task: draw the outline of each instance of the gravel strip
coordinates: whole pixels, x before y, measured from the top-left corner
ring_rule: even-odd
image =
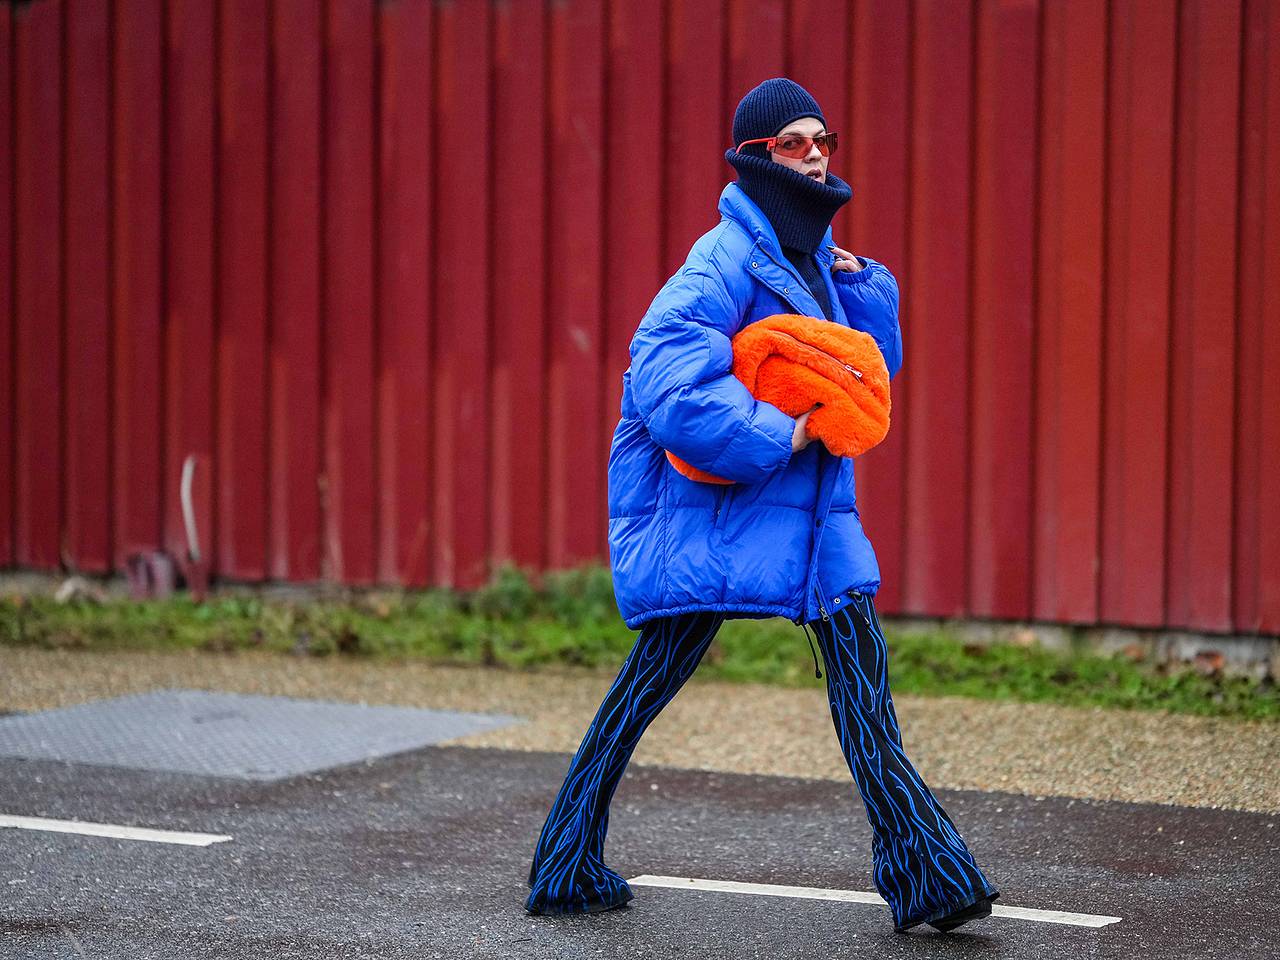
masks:
[[[907,751],[930,786],[1280,813],[1280,725],[1149,712],[904,695],[894,700]],[[329,660],[247,651],[225,654],[194,652],[86,652],[0,647],[0,711],[37,711],[168,686],[520,715],[529,722],[452,741],[459,745],[573,753],[614,676],[593,671],[543,670],[534,672],[434,665],[414,660]],[[821,679],[810,690],[701,681],[694,677],[650,726],[632,758],[638,764],[852,781],[838,746]]]

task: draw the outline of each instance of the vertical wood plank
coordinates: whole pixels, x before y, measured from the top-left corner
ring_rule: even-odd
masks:
[[[548,95],[551,155],[557,158],[550,185],[550,331],[548,381],[548,443],[547,562],[553,568],[572,567],[599,556],[605,540],[604,482],[607,446],[602,450],[601,430],[602,254],[602,193],[608,120],[603,111],[602,84],[605,22],[600,4],[585,0],[574,0],[552,7],[549,39],[550,77]]]
[[[667,69],[663,114],[666,118],[663,182],[664,207],[663,274],[669,278],[683,263],[696,239],[720,222],[716,204],[725,184],[736,172],[723,160],[723,152],[731,147],[731,114],[745,91],[732,88],[727,98],[721,88],[721,73],[725,66],[724,52],[726,20],[721,3],[698,0],[668,0],[666,45]],[[705,159],[698,150],[693,157],[688,147],[688,131],[702,131],[723,149],[708,149]]]
[[[165,375],[164,418],[164,544],[176,556],[183,556],[189,544],[180,494],[183,464],[189,455],[198,456],[206,473],[213,467],[216,346],[215,242],[216,160],[215,100],[217,88],[215,6],[196,0],[169,0],[165,29],[164,204]],[[214,512],[210,496],[193,496],[195,535],[203,556],[213,559]],[[213,475],[196,476],[197,490],[212,491]]]
[[[908,561],[903,582],[905,607],[916,613],[945,616],[962,615],[966,610],[968,480],[970,367],[968,333],[971,252],[970,235],[970,143],[972,15],[966,4],[923,5],[916,10],[913,46],[912,157],[909,320],[914,343],[911,397],[913,426],[906,437],[911,465],[906,481]]]
[[[1099,619],[1128,626],[1157,626],[1163,622],[1167,452],[1168,356],[1170,267],[1174,69],[1176,60],[1176,9],[1160,0],[1115,0],[1111,15],[1106,226],[1104,462]]]
[[[915,297],[907,255],[910,145],[909,109],[911,17],[907,0],[872,4],[871,0],[856,0],[851,9],[850,50],[847,72],[850,94],[843,123],[839,175],[851,184],[853,197],[832,227],[839,246],[878,260],[894,273],[900,288],[900,325],[903,334],[904,366],[892,384],[892,424],[885,440],[855,461],[857,503],[863,527],[875,548],[882,584],[876,595],[877,610],[902,611],[904,602],[907,440],[911,427],[911,384],[915,376],[914,331],[907,314]]]
[[[164,259],[162,207],[163,163],[163,84],[161,46],[162,0],[142,0],[116,7],[113,95],[113,187],[114,319],[112,397],[112,500],[114,562],[121,569],[129,553],[161,547],[163,506],[166,495],[162,467],[163,351],[162,302]]]
[[[1106,6],[1103,0],[1073,3],[1053,2],[1043,8],[1046,17],[1041,123],[1041,213],[1037,257],[1038,306],[1036,321],[1037,357],[1035,456],[1035,618],[1082,623],[1097,618],[1098,520],[1100,506],[1102,291]]]
[[[495,267],[502,279],[492,288],[493,354],[491,371],[493,426],[491,449],[494,491],[491,533],[494,562],[508,561],[541,570],[546,547],[545,506],[554,496],[547,487],[546,366],[548,259],[548,168],[559,166],[548,150],[546,103],[547,83],[547,12],[541,3],[506,3],[494,6],[494,128],[510,148],[493,151],[493,219]]]
[[[371,584],[376,577],[375,432],[373,393],[375,327],[373,290],[376,282],[373,237],[374,214],[373,13],[369,5],[353,0],[331,0],[327,12],[325,45],[327,53],[324,93],[323,282],[325,345],[324,434],[326,559],[333,578],[348,584]]]
[[[1280,4],[1251,0],[1245,4],[1241,147],[1243,151],[1240,199],[1240,333],[1237,352],[1236,438],[1234,580],[1234,630],[1280,635],[1280,379],[1275,374],[1280,368],[1280,31]]]
[[[66,114],[64,118],[66,153],[65,190],[66,283],[65,287],[66,335],[65,379],[68,387],[65,428],[65,527],[63,535],[67,559],[78,570],[105,573],[111,569],[111,531],[110,498],[104,494],[111,489],[110,450],[110,221],[110,24],[106,5],[77,5],[66,23]]]
[[[787,0],[728,0],[728,60],[727,67],[728,89],[725,101],[724,129],[730,128],[734,109],[744,95],[766,79],[787,74]]]
[[[15,560],[22,566],[50,570],[61,564],[61,507],[63,392],[60,376],[62,357],[62,247],[60,233],[63,199],[61,183],[62,73],[60,55],[63,3],[50,2],[13,8],[16,55],[14,76],[16,227],[14,319],[16,328],[14,429],[15,525]]]
[[[1181,7],[1173,258],[1174,270],[1171,355],[1172,392],[1170,438],[1167,624],[1193,629],[1226,630],[1231,627],[1234,376],[1237,301],[1235,288],[1236,256],[1240,7],[1226,0],[1192,0]]]
[[[321,418],[324,332],[321,325],[322,209],[322,116],[324,9],[323,0],[275,0],[271,14],[271,122],[268,177],[270,196],[269,245],[271,268],[269,279],[270,353],[267,390],[268,456],[267,564],[271,578],[306,582],[322,576],[324,519],[321,512],[319,480],[323,473]]]
[[[431,118],[432,88],[431,11],[429,0],[378,6],[380,62],[378,100],[377,240],[381,282],[378,288],[378,332],[377,421],[379,530],[378,559],[379,580],[421,587],[430,581],[429,427],[431,410],[429,402],[430,266],[434,245],[430,229],[432,166]]]
[[[465,588],[482,583],[487,574],[486,565],[490,471],[488,463],[489,413],[487,381],[489,374],[490,155],[480,134],[492,131],[489,114],[489,5],[478,0],[461,0],[436,8],[436,110],[432,141],[438,156],[449,159],[436,165],[434,189],[436,250],[435,273],[433,435],[435,439],[435,582]],[[560,269],[577,269],[577,264],[563,264]]]
[[[851,93],[848,73],[832,66],[849,63],[849,18],[843,6],[820,0],[790,0],[786,12],[786,28],[785,75],[809,91],[821,107],[828,128],[842,134],[841,148],[829,159],[828,168],[846,180],[839,170],[851,140],[844,125]],[[833,218],[833,236],[841,236],[850,204],[846,204]]]
[[[970,538],[968,608],[971,615],[1023,620],[1030,616],[1031,470],[1034,353],[1032,348],[1038,60],[1038,17],[1035,5],[980,0],[978,14],[975,167],[973,245],[973,304],[970,317],[972,352],[969,534]]]
[[[265,576],[267,461],[266,412],[267,278],[267,20],[264,6],[252,0],[239,0],[220,5],[219,151],[218,268],[218,344],[216,490],[217,527],[215,540],[220,575],[254,581]]]
[[[604,377],[606,393],[602,411],[606,422],[605,449],[609,448],[620,416],[623,372],[630,366],[629,344],[647,308],[663,282],[661,255],[663,208],[662,196],[663,140],[656,134],[664,129],[663,100],[663,10],[660,4],[614,3],[611,8],[607,113],[609,117],[608,184],[627,183],[627,190],[606,190],[607,218],[605,282],[607,286]],[[712,137],[708,146],[712,155],[720,139]]]
[[[14,564],[15,483],[14,434],[16,351],[14,304],[14,265],[16,253],[16,237],[14,207],[14,154],[16,145],[12,137],[14,118],[14,88],[12,83],[15,45],[13,17],[14,7],[0,4],[0,238],[4,245],[0,255],[0,347],[4,348],[0,361],[0,568]]]

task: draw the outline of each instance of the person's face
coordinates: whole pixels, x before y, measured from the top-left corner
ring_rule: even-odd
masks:
[[[776,152],[769,153],[774,162],[785,164],[803,174],[811,176],[820,182],[825,182],[829,157],[823,156],[816,144],[811,144],[808,154],[804,158],[796,159],[783,156]],[[788,134],[813,137],[826,132],[824,124],[815,117],[805,117],[790,123],[777,134],[779,139],[785,138]]]

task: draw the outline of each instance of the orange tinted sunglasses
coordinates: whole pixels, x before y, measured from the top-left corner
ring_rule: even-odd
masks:
[[[828,156],[836,149],[838,140],[836,132],[829,132],[813,137],[789,134],[784,136],[747,140],[737,146],[736,152],[740,152],[745,145],[756,143],[764,143],[768,151],[793,159],[802,159],[807,156],[812,146],[816,144],[822,157]]]

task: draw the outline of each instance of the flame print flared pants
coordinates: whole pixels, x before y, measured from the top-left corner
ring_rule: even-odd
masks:
[[[852,592],[841,598],[847,603],[826,621],[812,621],[824,658],[831,712],[841,748],[862,798],[872,830],[873,881],[890,908],[896,930],[943,917],[987,895],[994,899],[1000,895],[976,865],[957,829],[905,755],[888,686],[886,645],[870,596]],[[539,836],[528,878],[532,888],[524,907],[534,914],[596,912],[623,905],[635,896],[624,878],[604,865],[603,850],[612,796],[645,729],[692,674],[726,617],[721,612],[700,612],[648,620],[588,728]]]

